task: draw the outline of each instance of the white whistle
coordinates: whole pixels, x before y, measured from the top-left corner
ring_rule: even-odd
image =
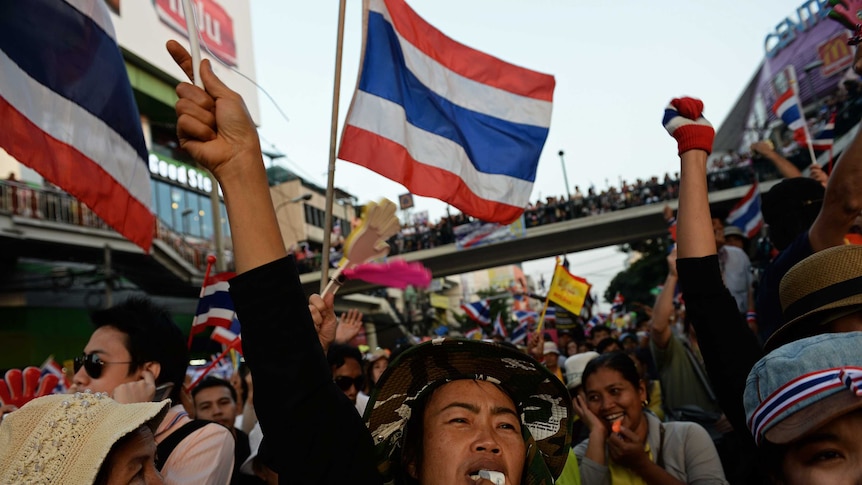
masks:
[[[505,481],[505,477],[503,473],[498,471],[480,470],[478,473],[479,477],[486,479],[490,481],[496,485],[504,485]]]

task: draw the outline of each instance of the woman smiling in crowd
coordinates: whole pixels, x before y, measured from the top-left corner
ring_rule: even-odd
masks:
[[[588,363],[583,373],[584,393],[575,400],[574,407],[590,429],[589,438],[578,445],[574,451],[578,459],[583,485],[600,484],[727,484],[717,452],[707,432],[698,424],[687,422],[662,423],[654,414],[645,410],[647,397],[645,383],[641,380],[634,363],[624,352],[614,352],[601,355]]]

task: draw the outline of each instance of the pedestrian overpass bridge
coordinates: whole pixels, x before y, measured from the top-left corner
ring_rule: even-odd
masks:
[[[163,237],[154,241],[153,249],[149,255],[108,228],[84,228],[68,223],[29,218],[0,209],[0,253],[5,257],[0,262],[0,276],[11,259],[30,258],[50,261],[112,266],[116,275],[125,278],[151,295],[197,299],[204,275],[200,264],[193,264],[180,241],[169,244],[170,238]],[[664,234],[667,228],[662,216],[664,202],[527,228],[525,236],[517,239],[460,250],[453,244],[399,255],[405,260],[423,262],[435,278],[597,248],[616,245]],[[710,202],[714,210],[727,211],[746,193],[749,185],[709,193]],[[301,280],[308,295],[320,291],[320,271],[301,275]],[[339,296],[373,289],[374,285],[358,281],[348,281],[339,291]],[[760,183],[762,193],[772,187],[777,181]],[[675,209],[677,200],[666,202]],[[5,282],[0,278],[0,293]]]

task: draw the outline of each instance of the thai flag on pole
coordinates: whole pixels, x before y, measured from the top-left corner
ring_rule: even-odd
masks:
[[[502,320],[502,313],[498,313],[498,314],[494,322],[493,329],[494,333],[504,338],[508,338],[508,334]]]
[[[514,313],[520,324],[528,324],[531,322],[536,322],[539,316],[537,312],[531,311],[518,310],[514,312]]]
[[[787,127],[792,131],[794,140],[801,146],[808,146],[807,127],[800,101],[796,93],[795,87],[796,82],[795,70],[792,65],[787,69],[788,89],[784,93],[780,95],[773,106],[773,110],[777,116],[781,118]]]
[[[545,322],[556,322],[556,307],[553,307],[549,306],[546,310],[545,315]]]
[[[490,309],[490,304],[487,298],[479,301],[471,303],[465,303],[461,305],[461,308],[472,320],[481,325],[487,325],[491,324]]]
[[[413,194],[438,198],[483,221],[509,224],[520,216],[529,202],[540,155],[549,131],[555,80],[552,76],[513,65],[454,41],[423,20],[402,0],[364,0],[364,13],[366,24],[360,77],[343,130],[338,157],[363,166],[405,186]]]
[[[215,327],[210,336],[211,339],[223,345],[227,349],[234,348],[242,355],[242,350],[241,335],[238,334],[224,327]]]
[[[812,147],[816,150],[831,150],[833,146],[834,142],[835,112],[831,116],[829,121],[824,125],[823,129],[814,136],[812,142]]]
[[[757,181],[755,180],[750,188],[743,198],[731,209],[726,219],[727,224],[739,227],[746,235],[750,239],[756,236],[762,229],[764,222],[761,210],[761,200],[760,193]]]
[[[522,322],[514,329],[513,329],[510,340],[514,344],[523,344],[526,340],[528,332],[528,322]]]
[[[155,225],[155,217],[151,211],[151,191],[147,152],[138,111],[108,11],[103,0],[27,0],[5,8],[0,16],[0,139],[0,145],[13,157],[84,203],[108,224],[146,252],[150,251]]]
[[[229,293],[229,279],[236,275],[231,272],[225,272],[209,276],[204,282],[203,287],[192,326],[190,330],[190,337],[202,331],[208,326],[230,328],[234,319],[234,306]]]

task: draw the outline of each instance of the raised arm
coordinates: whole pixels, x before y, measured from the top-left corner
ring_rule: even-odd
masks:
[[[743,433],[746,428],[742,397],[747,376],[752,366],[763,354],[753,333],[748,329],[745,319],[739,312],[734,298],[724,285],[720,271],[708,200],[706,164],[714,133],[708,121],[702,116],[703,104],[691,98],[673,100],[665,110],[664,125],[678,142],[681,167],[679,204],[677,214],[677,270],[687,315],[695,329],[705,365],[720,406],[734,427]],[[693,135],[691,127],[697,130]]]
[[[656,299],[652,312],[652,317],[650,320],[650,337],[658,348],[665,349],[672,335],[672,331],[670,326],[671,318],[675,311],[673,301],[678,281],[678,277],[676,269],[676,262],[677,250],[675,246],[667,257],[668,265],[668,273],[663,287]]]
[[[790,178],[799,177],[803,175],[799,168],[776,151],[770,141],[757,141],[750,146],[751,150],[762,156],[770,161],[784,178]]]
[[[209,170],[218,181],[223,191],[231,230],[237,274],[286,256],[270,195],[257,132],[241,96],[229,88],[214,74],[209,60],[202,60],[200,74],[205,90],[188,83],[180,83],[176,89],[179,99],[176,105],[178,135],[181,148],[185,150],[200,164]],[[191,79],[192,73],[192,60],[185,48],[175,41],[168,41],[167,48],[173,58]]]

